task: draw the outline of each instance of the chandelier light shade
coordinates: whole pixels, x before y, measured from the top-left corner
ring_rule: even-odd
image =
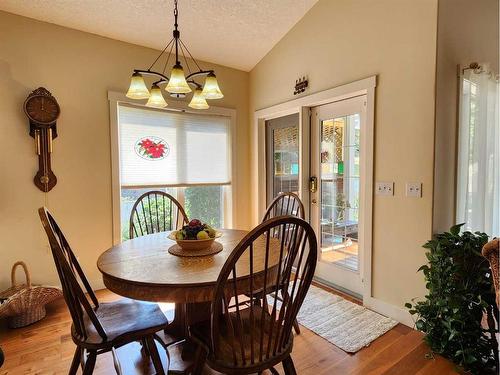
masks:
[[[180,64],[176,64],[172,69],[171,73],[170,78],[166,87],[166,91],[172,94],[186,94],[192,91],[187,82],[185,77],[183,68]]]
[[[168,105],[163,96],[161,88],[156,84],[153,84],[148,102],[147,101],[146,106],[156,108],[164,108]]]
[[[207,109],[210,107],[209,106],[205,98],[202,93],[202,89],[200,88],[196,88],[192,97],[191,101],[188,106],[194,109]]]
[[[165,89],[173,98],[183,98],[188,94],[194,91],[193,96],[188,106],[195,109],[205,109],[210,108],[206,100],[218,99],[223,98],[214,70],[202,70],[200,66],[189,51],[186,45],[180,38],[180,32],[178,28],[178,1],[174,0],[174,24],[173,37],[148,69],[134,69],[131,79],[130,86],[126,96],[132,99],[148,99],[146,106],[158,108],[165,108],[167,104],[161,92],[161,86],[166,85]],[[148,89],[144,80],[143,76],[154,77],[157,79],[152,83],[151,92]],[[164,73],[169,64],[170,56],[175,56],[175,61],[172,62],[173,66],[169,77]],[[164,67],[161,72],[152,69],[157,64]],[[203,85],[196,80],[205,78]],[[187,77],[185,73],[183,66],[187,68]],[[162,56],[166,62],[161,63]],[[190,64],[197,68],[192,70]],[[186,58],[185,51],[190,59]],[[181,63],[181,57],[183,60],[183,65]]]
[[[126,95],[128,98],[135,99],[145,99],[149,98],[150,94],[147,88],[142,75],[138,72],[134,72],[131,78],[130,86]]]
[[[214,73],[209,73],[206,78],[202,93],[205,98],[208,99],[220,99],[224,96],[221,91],[218,84],[217,79]]]

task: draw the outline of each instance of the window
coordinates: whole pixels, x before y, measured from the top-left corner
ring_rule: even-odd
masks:
[[[457,172],[457,223],[465,223],[465,230],[484,232],[491,236],[500,236],[500,131],[498,107],[499,89],[498,79],[485,66],[478,69],[466,69],[462,78],[462,93],[460,101],[459,136]]]
[[[162,190],[172,195],[182,204],[189,218],[197,218],[219,228],[228,225],[231,187],[230,145],[230,130],[231,118],[226,116],[169,111],[138,107],[120,103],[118,107],[118,132],[120,188],[120,216],[122,241],[128,238],[129,219],[132,207],[139,196],[150,190]]]

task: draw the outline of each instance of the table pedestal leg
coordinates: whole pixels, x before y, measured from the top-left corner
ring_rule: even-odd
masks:
[[[196,348],[195,344],[190,341],[188,337],[188,326],[196,323],[210,319],[210,302],[207,303],[187,303],[189,304],[176,303],[174,319],[169,325],[166,330],[167,335],[176,340],[186,340],[168,347],[170,358],[169,374],[188,374],[193,364]]]

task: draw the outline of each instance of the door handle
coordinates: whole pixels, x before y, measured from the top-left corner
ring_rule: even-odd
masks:
[[[309,188],[311,193],[316,193],[317,191],[317,177],[313,176],[311,176],[309,182]]]

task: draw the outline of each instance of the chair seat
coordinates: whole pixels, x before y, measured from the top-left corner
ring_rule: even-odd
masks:
[[[209,351],[207,360],[210,366],[216,370],[222,371],[237,367],[241,369],[248,368],[257,367],[261,357],[260,348],[261,333],[263,333],[263,347],[262,360],[266,361],[268,357],[273,357],[275,364],[281,362],[283,358],[291,352],[293,341],[293,336],[291,333],[287,342],[280,348],[276,347],[276,352],[265,353],[267,342],[271,339],[273,349],[277,338],[276,321],[273,322],[274,329],[270,329],[272,318],[268,311],[263,310],[260,306],[253,306],[253,318],[251,317],[250,308],[240,310],[240,315],[242,323],[241,331],[236,327],[237,317],[236,312],[230,312],[231,320],[239,337],[243,336],[244,340],[233,340],[231,329],[228,329],[225,321],[221,320],[219,327],[219,333],[216,338],[216,353]],[[205,321],[194,325],[190,327],[190,334],[193,340],[204,346],[208,350],[210,342],[210,321]],[[237,365],[235,366],[233,348],[235,349]],[[245,342],[245,347],[241,349],[240,342]],[[254,364],[251,363],[251,357],[255,358]],[[272,337],[269,337],[269,332],[272,332]],[[253,353],[251,346],[253,340]]]
[[[134,334],[139,339],[148,334],[152,334],[164,328],[168,324],[168,320],[156,303],[150,303],[124,298],[114,302],[104,303],[100,303],[98,308],[95,312],[105,331],[108,339],[104,341],[98,333],[89,318],[85,316],[85,327],[88,333],[88,336],[84,341],[77,337],[75,338],[83,344],[102,344],[106,342],[115,345],[119,345],[121,341],[134,341]],[[75,337],[75,331],[72,327],[73,336]],[[126,335],[126,339],[122,336]]]

